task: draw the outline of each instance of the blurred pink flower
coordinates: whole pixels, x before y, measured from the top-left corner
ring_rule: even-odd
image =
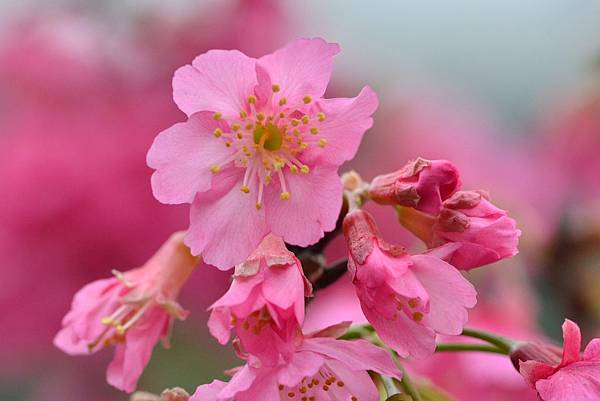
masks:
[[[408,163],[401,169],[392,173],[377,176],[372,181],[369,190],[369,198],[378,203],[411,207],[423,212],[434,215],[439,213],[442,207],[442,202],[460,188],[461,184],[458,169],[450,162],[443,160],[429,160],[419,158]]]
[[[506,212],[493,205],[481,191],[459,191],[443,202],[443,206],[438,215],[433,216],[422,213],[411,208],[403,207],[399,208],[400,222],[408,229],[425,242],[430,249],[429,254],[437,256],[458,268],[466,270],[486,265],[516,255],[518,251],[517,247],[520,231],[516,227],[516,222],[508,216]]]
[[[371,115],[378,105],[376,94],[366,86],[355,99],[322,99],[330,78],[334,55],[339,52],[339,47],[319,39],[302,39],[257,60],[250,58],[238,51],[212,50],[196,58],[193,63],[177,70],[173,80],[175,102],[190,118],[160,133],[148,153],[148,165],[155,169],[152,179],[153,193],[163,203],[191,203],[190,227],[186,240],[195,254],[201,254],[206,262],[224,268],[238,263],[248,256],[267,233],[272,232],[291,244],[305,246],[316,242],[325,232],[333,229],[341,206],[341,186],[337,171],[339,165],[353,157],[365,131],[372,125]],[[238,223],[241,215],[244,220],[243,224]]]
[[[300,335],[290,343],[291,347],[282,353],[276,364],[263,364],[251,358],[245,366],[238,368],[229,383],[216,380],[209,384],[199,386],[189,401],[230,401],[234,399],[241,401],[271,401],[308,399],[327,400],[379,401],[379,393],[366,370],[370,370],[390,377],[401,378],[401,373],[391,360],[387,352],[365,340],[347,341],[330,337],[342,335],[346,326],[340,325],[306,336]]]
[[[255,355],[275,352],[275,343],[289,340],[290,334],[295,332],[304,322],[304,308],[305,296],[310,296],[312,291],[310,283],[304,276],[300,262],[293,253],[287,250],[281,238],[268,234],[248,260],[236,267],[233,283],[227,293],[210,307],[211,313],[208,323],[210,331],[221,344],[229,342],[230,332],[234,326],[245,350]],[[266,327],[271,329],[266,331],[268,335],[263,332]],[[266,340],[267,336],[272,336],[270,340]]]
[[[589,342],[582,355],[580,354],[581,344],[581,333],[577,324],[567,319],[562,326],[564,340],[562,358],[558,352],[554,352],[554,347],[546,347],[539,345],[534,349],[528,348],[526,344],[517,349],[514,356],[518,362],[521,374],[530,385],[537,390],[540,400],[547,401],[594,401],[600,399],[600,338],[596,338]]]
[[[476,292],[472,285],[451,265],[433,256],[427,255],[410,255],[402,248],[385,243],[380,237],[375,222],[366,211],[356,210],[349,213],[344,220],[344,232],[349,250],[349,260],[348,264],[363,312],[382,340],[403,357],[410,355],[420,359],[434,353],[436,334],[459,335],[468,317],[466,309],[476,305]]]
[[[134,390],[140,375],[148,362],[155,344],[160,338],[168,345],[168,336],[174,319],[185,319],[187,313],[176,301],[180,289],[198,263],[198,259],[190,255],[189,250],[183,243],[184,232],[174,234],[144,266],[123,273],[115,272],[116,277],[95,281],[83,287],[74,297],[71,309],[63,320],[63,328],[56,336],[54,342],[57,347],[71,355],[83,355],[96,352],[108,346],[116,345],[115,357],[107,369],[107,381],[117,388],[130,392]]]

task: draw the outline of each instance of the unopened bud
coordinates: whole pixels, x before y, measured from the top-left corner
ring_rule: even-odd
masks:
[[[160,397],[160,401],[188,401],[190,396],[184,389],[177,387],[171,389],[167,389],[162,392]]]

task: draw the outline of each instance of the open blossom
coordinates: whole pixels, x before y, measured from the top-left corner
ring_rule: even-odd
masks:
[[[245,350],[255,355],[273,355],[275,343],[281,341],[288,341],[290,336],[302,325],[304,318],[304,304],[305,296],[310,296],[312,291],[310,283],[304,276],[300,262],[293,253],[287,250],[282,239],[272,235],[268,235],[248,260],[236,267],[233,282],[227,293],[210,307],[211,313],[208,324],[211,333],[222,344],[228,343],[231,329],[235,328]]]
[[[235,374],[228,383],[216,380],[209,384],[199,386],[189,401],[257,401],[304,401],[308,400],[331,401],[339,400],[358,401],[379,401],[379,393],[366,370],[370,370],[390,377],[401,378],[401,373],[391,360],[387,352],[365,340],[348,341],[331,338],[341,334],[340,329],[348,326],[340,325],[306,336],[300,334],[289,342],[289,347],[281,350],[280,358],[274,363],[267,364],[249,357],[246,365],[235,370]]]
[[[116,345],[115,356],[107,369],[107,382],[120,389],[129,392],[134,391],[138,379],[150,359],[153,347],[161,339],[168,346],[168,338],[174,319],[184,319],[188,313],[175,301],[180,289],[198,262],[197,258],[193,257],[183,242],[184,233],[180,232],[172,235],[153,257],[144,266],[123,273],[115,272],[116,277],[98,280],[83,287],[74,297],[71,309],[63,320],[63,327],[54,340],[55,345],[66,353],[73,355],[94,353],[106,347]]]
[[[580,353],[581,345],[581,333],[577,324],[567,319],[562,326],[564,342],[561,359],[560,350],[555,347],[538,344],[524,344],[516,349],[511,356],[514,363],[518,365],[520,372],[528,383],[537,390],[539,396],[542,401],[595,401],[600,399],[600,338],[593,339],[587,346],[582,354]]]
[[[251,58],[238,51],[212,50],[197,57],[192,63],[177,70],[173,79],[174,99],[180,109],[188,115],[188,121],[174,125],[157,136],[147,156],[147,164],[156,170],[151,178],[154,196],[161,202],[173,204],[191,203],[190,228],[185,240],[195,254],[201,254],[206,262],[221,268],[228,268],[244,260],[270,231],[293,245],[306,246],[318,241],[325,232],[333,229],[342,203],[342,189],[337,170],[340,165],[354,156],[364,133],[372,124],[372,115],[378,104],[376,94],[366,86],[355,99],[324,99],[323,95],[331,75],[333,58],[339,51],[339,46],[320,39],[299,39],[270,54],[257,59]]]
[[[408,163],[402,168],[395,172],[378,176],[373,179],[369,191],[369,197],[377,203],[407,206],[431,214],[438,214],[442,207],[442,202],[449,197],[460,188],[461,183],[458,170],[453,164],[445,160],[429,160],[419,158]]]
[[[466,308],[472,308],[476,303],[476,292],[472,285],[451,265],[431,255],[409,255],[403,248],[387,244],[380,236],[374,220],[368,213],[362,210],[355,210],[347,215],[344,221],[344,232],[349,250],[349,266],[364,315],[373,326],[382,340],[404,358],[409,355],[419,358],[427,356],[434,352],[436,334],[457,335],[461,333],[468,316]]]
[[[518,238],[521,232],[516,227],[515,221],[507,215],[506,211],[498,208],[489,201],[485,193],[478,191],[458,191],[444,201],[441,211],[436,215],[429,215],[410,208],[403,207],[399,208],[400,222],[407,228],[426,243],[429,248],[435,248],[429,252],[443,259],[458,268],[466,270],[492,263],[518,254]]]

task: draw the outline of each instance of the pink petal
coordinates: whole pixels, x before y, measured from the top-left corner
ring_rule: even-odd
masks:
[[[253,94],[254,87],[257,83],[255,68],[255,60],[236,50],[211,50],[194,59],[192,65],[183,66],[176,71],[173,80],[173,99],[180,109],[189,116],[200,111],[220,112],[225,117],[233,117],[238,116],[239,112],[245,108],[245,103],[249,96]]]
[[[592,339],[586,347],[584,353],[583,359],[588,361],[592,360],[593,361],[600,361],[600,338],[594,338],[596,339]]]
[[[306,338],[298,349],[312,351],[342,362],[355,371],[362,370],[371,370],[384,375],[399,378],[401,378],[401,373],[392,361],[389,354],[383,349],[376,346],[365,340],[355,340],[351,341],[343,340],[327,337]]]
[[[281,200],[279,188],[275,189],[271,184],[265,196],[265,208],[267,212],[268,225],[274,234],[283,238],[285,242],[303,247],[316,243],[326,232],[334,229],[342,203],[342,187],[340,179],[337,173],[337,167],[331,166],[316,166],[307,174],[286,174],[285,178],[291,197],[285,201]]]
[[[275,372],[266,372],[260,376],[256,378],[252,386],[246,390],[235,395],[235,401],[280,401],[279,389],[276,380]]]
[[[398,313],[395,319],[389,319],[379,313],[373,309],[369,308],[362,304],[363,311],[366,317],[376,330],[381,340],[398,353],[402,357],[406,357],[410,355],[416,358],[424,358],[432,354],[435,349],[435,334],[433,330],[423,325],[416,322],[403,313]]]
[[[265,70],[270,79],[270,83],[279,85],[281,89],[280,96],[285,97],[290,105],[301,105],[303,97],[308,95],[316,99],[322,97],[330,80],[333,66],[333,58],[340,50],[337,44],[328,43],[321,38],[313,39],[298,39],[269,55],[261,57],[256,64],[261,68]]]
[[[184,241],[191,249],[192,253],[196,255],[201,254],[205,262],[224,270],[230,269],[235,265],[244,261],[257,246],[268,232],[265,220],[265,211],[256,209],[256,200],[252,194],[246,194],[240,191],[239,187],[242,175],[241,169],[233,168],[216,175],[213,179],[211,191],[197,195],[190,209],[190,227]]]
[[[412,270],[428,292],[430,299],[430,309],[421,322],[441,334],[452,335],[459,335],[468,319],[468,314],[466,308],[473,308],[476,303],[476,291],[471,283],[462,276],[460,272],[447,263],[428,255],[418,255],[411,257],[414,263]]]
[[[316,146],[309,147],[303,154],[303,158],[306,163],[310,164],[317,160],[339,166],[345,161],[351,160],[355,156],[365,131],[372,127],[373,123],[372,115],[378,107],[377,94],[368,86],[363,88],[357,97],[351,98],[322,99],[318,103],[326,117],[325,121],[318,125],[320,137],[327,139],[327,145],[323,148]]]
[[[438,257],[456,268],[460,270],[469,270],[496,262],[502,258],[494,249],[487,248],[479,244],[468,242],[450,242],[426,252],[429,255]]]
[[[228,308],[216,308],[212,310],[208,320],[207,325],[212,336],[216,338],[221,345],[225,345],[229,341],[230,337],[231,319],[231,314]]]
[[[535,387],[535,385],[538,380],[545,379],[554,374],[556,370],[555,368],[544,363],[539,362],[534,360],[529,360],[524,362],[519,362],[519,371],[526,381],[531,387]]]
[[[126,334],[126,344],[117,346],[115,353],[115,357],[109,365],[106,374],[107,382],[117,388],[126,392],[130,393],[134,391],[138,380],[149,361],[154,347],[159,340],[164,331],[169,319],[168,315],[160,308],[154,308],[145,319]]]
[[[257,377],[257,372],[253,369],[248,366],[249,365],[245,365],[240,369],[236,373],[225,387],[221,390],[218,396],[219,399],[227,399],[236,397],[237,393],[248,390],[253,384]]]
[[[363,370],[354,370],[352,367],[335,360],[329,360],[325,363],[331,370],[335,374],[336,378],[344,383],[344,387],[330,386],[329,391],[336,395],[338,400],[346,400],[353,396],[360,401],[379,401],[380,399],[378,390],[367,372]]]
[[[562,326],[563,336],[563,354],[560,366],[562,367],[580,360],[581,338],[581,333],[578,325],[569,319],[566,319]]]
[[[301,325],[304,319],[304,281],[297,266],[293,265],[289,266],[278,266],[268,267],[265,273],[265,280],[262,286],[263,294],[267,301],[277,306],[283,310],[286,310],[295,304],[301,306],[297,316],[298,322]]]
[[[176,124],[160,133],[155,139],[147,155],[147,165],[156,170],[152,176],[152,186],[154,197],[161,202],[169,204],[192,203],[196,193],[206,191],[210,188],[213,175],[210,169],[212,164],[216,164],[225,159],[232,153],[231,149],[224,146],[222,142],[213,136],[214,129],[218,127],[225,131],[227,126],[223,121],[218,122],[213,119],[211,113],[204,112],[194,114],[185,122]]]
[[[311,352],[305,352],[299,351],[293,354],[293,359],[278,372],[277,376],[278,382],[286,386],[291,387],[295,386],[300,383],[303,378],[312,376],[316,374],[322,366],[324,362],[324,358],[317,353]]]
[[[194,394],[190,397],[189,401],[226,401],[226,399],[218,397],[219,392],[228,384],[219,380],[215,380],[209,384],[205,384],[198,387],[197,388]],[[232,399],[230,398],[228,401]]]
[[[578,362],[561,369],[547,379],[539,380],[536,384],[536,388],[543,401],[595,401],[600,400],[600,363],[592,362]]]

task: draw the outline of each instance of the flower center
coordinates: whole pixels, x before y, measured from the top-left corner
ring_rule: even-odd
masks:
[[[358,397],[352,394],[344,382],[338,379],[328,366],[324,365],[319,370],[313,377],[304,377],[299,384],[294,387],[290,387],[279,384],[278,387],[281,401],[292,400],[308,401],[323,400],[342,400],[359,401]]]
[[[280,184],[280,199],[284,201],[289,199],[291,195],[286,182],[285,174],[309,174],[311,168],[302,161],[302,152],[312,146],[326,147],[327,140],[319,135],[321,122],[325,121],[325,115],[308,95],[304,97],[301,104],[289,105],[286,98],[281,95],[281,87],[273,84],[272,91],[267,99],[259,105],[256,96],[250,96],[238,118],[227,117],[227,122],[230,128],[227,132],[220,128],[215,129],[214,136],[222,140],[225,146],[235,150],[231,155],[210,167],[213,173],[219,173],[223,167],[232,166],[246,170],[240,190],[247,194],[256,191],[256,208],[261,209],[264,186]],[[224,118],[218,111],[213,117],[218,121]]]

